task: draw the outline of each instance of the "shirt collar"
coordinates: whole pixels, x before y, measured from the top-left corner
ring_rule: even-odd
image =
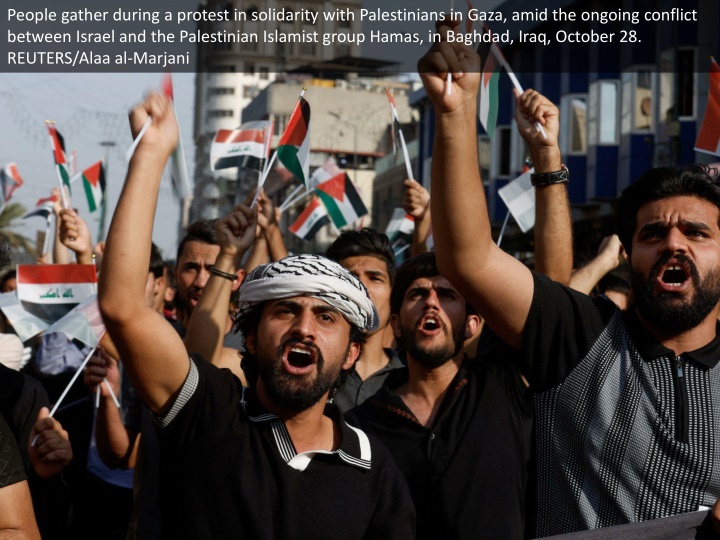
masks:
[[[674,352],[661,344],[657,339],[653,337],[640,321],[635,312],[634,306],[631,306],[624,315],[627,327],[642,357],[646,361],[650,361],[662,357],[675,357]],[[683,353],[682,357],[689,359],[706,367],[711,369],[715,367],[720,359],[720,321],[716,325],[716,334],[712,341],[700,348],[689,352]]]
[[[320,450],[297,453],[284,423],[279,417],[265,409],[252,388],[243,387],[240,404],[251,422],[257,424],[266,422],[270,423],[271,429],[275,444],[281,456],[289,466],[301,471],[305,470],[315,455],[320,454],[334,455],[347,464],[363,469],[369,470],[371,466],[371,449],[369,440],[366,434],[361,430],[348,425],[343,419],[338,408],[332,404],[326,404],[324,414],[332,419],[340,428],[342,439],[339,448],[333,451]]]

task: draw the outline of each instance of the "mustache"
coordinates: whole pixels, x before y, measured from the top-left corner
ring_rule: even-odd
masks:
[[[308,341],[304,341],[296,338],[290,338],[281,344],[278,350],[278,356],[282,358],[283,351],[296,345],[301,345],[305,348],[312,351],[313,354],[317,360],[317,364],[320,368],[324,360],[322,352],[318,346],[313,343]]]
[[[686,255],[682,254],[674,255],[667,253],[659,258],[650,269],[650,279],[654,280],[661,276],[660,275],[661,270],[671,259],[675,259],[678,263],[687,265],[692,279],[694,283],[698,283],[700,277],[696,266],[692,260]]]

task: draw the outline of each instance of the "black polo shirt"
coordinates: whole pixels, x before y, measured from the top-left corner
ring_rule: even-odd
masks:
[[[219,369],[193,354],[187,379],[174,405],[164,418],[158,419],[162,458],[160,477],[160,497],[163,520],[163,536],[169,538],[250,538],[254,539],[303,538],[353,539],[372,538],[408,539],[414,536],[415,515],[406,483],[387,451],[361,431],[345,424],[331,405],[325,412],[340,425],[342,436],[340,448],[333,452],[320,451],[297,454],[283,422],[263,408],[252,389],[244,388],[230,370]]]
[[[523,537],[524,521],[524,499],[529,451],[529,426],[532,420],[532,398],[525,388],[518,369],[507,359],[512,350],[495,338],[485,335],[481,343],[481,359],[467,359],[450,385],[431,427],[422,426],[395,391],[408,380],[407,368],[395,371],[378,393],[346,415],[348,421],[375,436],[389,449],[408,482],[418,516],[417,538],[437,539],[486,538],[519,539]]]

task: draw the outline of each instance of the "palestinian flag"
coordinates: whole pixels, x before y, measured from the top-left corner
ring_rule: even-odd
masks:
[[[316,169],[310,177],[309,186],[310,189],[314,189],[318,185],[339,175],[344,173],[337,165],[334,159],[330,156],[323,165],[323,166]]]
[[[244,123],[238,129],[232,130],[222,129],[218,131],[211,146],[211,170],[214,171],[229,168],[246,168],[263,171],[267,157],[267,150],[269,143],[269,128],[271,124],[268,120]]]
[[[328,214],[335,226],[339,229],[358,220],[361,217],[368,214],[367,208],[365,206],[356,189],[347,174],[342,173],[332,179],[320,184],[316,188],[316,194],[325,206]]]
[[[700,127],[694,149],[696,151],[716,155],[720,155],[720,66],[712,57],[709,73],[709,83],[707,104],[702,123]]]
[[[310,105],[301,95],[295,107],[276,151],[277,157],[284,166],[309,189],[309,162],[310,140],[309,130],[310,114]]]
[[[51,325],[46,332],[47,334],[59,332],[63,332],[71,340],[76,339],[88,346],[93,348],[97,347],[105,332],[105,327],[100,312],[96,295],[91,295],[73,309],[63,317]]]
[[[398,149],[402,150],[404,160],[408,179],[414,180],[412,172],[411,164],[404,137],[400,125],[400,123],[394,99],[388,88],[386,88],[386,92],[390,105],[392,117],[392,126],[393,152],[396,153]]]
[[[94,164],[82,172],[83,185],[87,199],[89,211],[94,212],[100,208],[106,187],[104,169],[102,160]]]
[[[403,208],[394,208],[392,217],[386,229],[385,234],[392,243],[401,238],[407,239],[411,239],[415,228],[414,219],[411,215],[407,214]]]
[[[62,265],[17,265],[17,289],[18,297],[27,311],[45,321],[51,323],[60,319],[76,306],[90,296],[97,294],[96,271],[95,265],[64,264]]]
[[[59,175],[63,183],[67,187],[70,192],[70,182],[69,165],[66,158],[64,139],[60,133],[56,128],[55,124],[51,122],[46,122],[47,127],[54,159]]]
[[[1,194],[4,202],[7,202],[11,197],[15,189],[23,185],[23,180],[19,173],[16,163],[9,163],[0,173],[0,184]]]
[[[330,219],[328,216],[324,206],[320,202],[317,197],[313,197],[310,202],[297,219],[289,228],[292,233],[306,241],[312,240],[319,230],[330,223]]]
[[[501,66],[502,53],[494,42],[485,52],[478,96],[478,115],[480,122],[491,140],[493,138],[496,125],[499,106],[499,101],[498,88]],[[486,25],[486,31],[490,32]]]

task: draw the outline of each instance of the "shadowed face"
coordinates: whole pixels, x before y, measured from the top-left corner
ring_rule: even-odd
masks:
[[[369,295],[377,310],[379,319],[379,324],[377,332],[383,332],[389,323],[390,313],[390,297],[392,288],[385,261],[373,256],[355,256],[346,258],[340,262],[342,266],[361,281],[368,291]]]
[[[258,395],[265,395],[275,403],[289,410],[301,411],[313,406],[325,397],[340,375],[341,371],[350,369],[359,355],[361,345],[350,341],[350,325],[337,309],[319,299],[308,297],[297,297],[267,303],[264,307],[257,330],[247,338],[246,344],[248,351],[256,356],[259,376]]]
[[[220,250],[219,245],[214,245],[192,240],[185,243],[183,250],[177,262],[177,294],[188,319],[197,304],[210,275],[209,270],[214,264]]]
[[[399,314],[392,314],[391,321],[395,335],[412,359],[429,368],[438,367],[452,359],[462,351],[464,340],[473,334],[472,326],[477,317],[467,315],[466,302],[449,282],[442,276],[418,278],[412,282],[405,293]]]
[[[677,196],[647,203],[639,209],[630,260],[631,282],[639,313],[647,321],[665,333],[676,335],[696,327],[716,308],[720,297],[720,229],[718,225],[720,213],[715,205],[703,199],[690,196]]]

